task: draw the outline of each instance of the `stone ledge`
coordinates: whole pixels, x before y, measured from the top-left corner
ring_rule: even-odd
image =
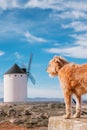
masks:
[[[74,118],[70,119],[63,119],[63,118],[59,116],[54,116],[56,117],[50,117],[49,119],[48,130],[87,130],[87,116],[82,117],[79,119],[72,119]]]

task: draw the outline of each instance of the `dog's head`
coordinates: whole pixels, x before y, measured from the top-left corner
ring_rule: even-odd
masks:
[[[59,56],[54,56],[52,60],[49,62],[49,67],[48,65],[47,72],[48,72],[50,77],[58,76],[58,73],[61,68],[66,64],[68,63],[65,59]]]

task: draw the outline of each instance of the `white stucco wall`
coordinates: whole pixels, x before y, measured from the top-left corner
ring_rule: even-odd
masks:
[[[27,75],[25,74],[5,74],[4,77],[4,102],[20,102],[25,101],[23,102],[27,101]]]

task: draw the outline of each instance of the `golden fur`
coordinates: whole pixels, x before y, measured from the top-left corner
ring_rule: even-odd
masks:
[[[76,101],[76,112],[74,116],[74,118],[78,118],[80,117],[81,107],[81,95],[87,93],[87,64],[82,64],[82,65],[71,63],[70,63],[63,58],[59,56],[55,56],[49,63],[49,65],[47,69],[47,71],[49,74],[49,75],[53,77],[54,76],[58,76],[60,81],[61,86],[63,90],[65,102],[66,108],[66,115],[63,117],[66,118],[66,119],[71,117],[71,96],[74,94],[75,95],[77,100]]]

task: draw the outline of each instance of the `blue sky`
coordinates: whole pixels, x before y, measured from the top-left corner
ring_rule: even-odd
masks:
[[[29,55],[32,51],[33,55],[33,59],[31,68],[31,72],[32,74],[35,78],[36,82],[35,86],[32,85],[30,80],[29,79],[28,86],[28,97],[55,97],[53,98],[61,97],[63,96],[61,88],[57,77],[50,79],[48,75],[45,70],[47,66],[50,59],[55,55],[60,55],[66,58],[68,61],[77,63],[81,64],[87,62],[87,1],[85,0],[72,0],[38,0],[0,0],[0,69],[1,67],[0,74],[0,97],[3,97],[3,74],[15,63],[17,63],[21,68],[23,64],[28,65]]]

